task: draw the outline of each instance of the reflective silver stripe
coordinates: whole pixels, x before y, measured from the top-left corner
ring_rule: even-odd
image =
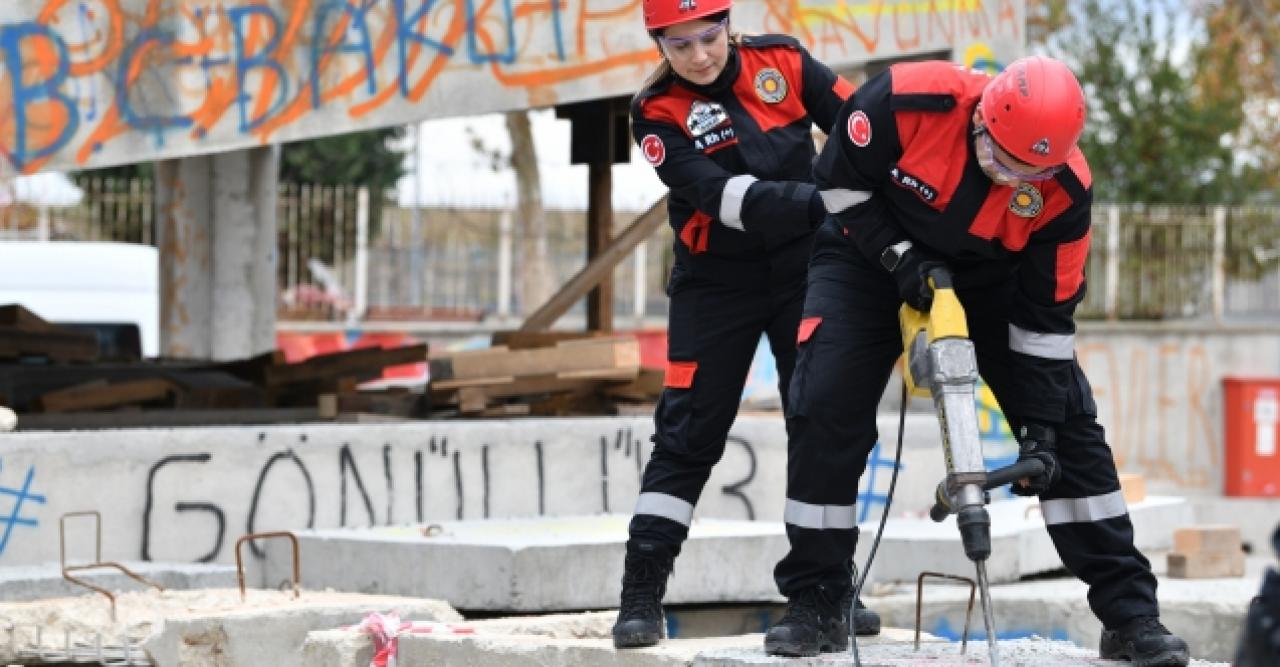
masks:
[[[1094,522],[1121,516],[1127,514],[1127,506],[1122,491],[1118,490],[1103,495],[1080,498],[1042,500],[1040,504],[1042,514],[1046,525],[1080,522]]]
[[[853,529],[856,525],[855,505],[818,505],[787,499],[785,504],[784,519],[785,523],[805,528],[818,529]]]
[[[1070,360],[1074,358],[1074,334],[1055,334],[1035,332],[1009,324],[1009,346],[1011,350],[1033,356],[1050,359],[1065,360]]]
[[[747,190],[757,179],[750,175],[739,175],[728,179],[723,187],[719,217],[720,221],[725,225],[739,231],[745,231],[741,218],[742,207]]]
[[[654,492],[646,492],[639,494],[635,509],[635,514],[641,514],[658,516],[666,518],[686,526],[690,525],[694,509],[693,505],[682,499],[671,495]]]
[[[868,200],[873,194],[869,191],[858,191],[845,189],[820,190],[820,194],[826,209],[829,213],[838,213]]]

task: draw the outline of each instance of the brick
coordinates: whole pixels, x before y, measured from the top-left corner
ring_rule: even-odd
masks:
[[[1123,495],[1127,505],[1133,505],[1145,501],[1146,493],[1145,479],[1142,475],[1133,473],[1119,473],[1119,479]]]
[[[1167,557],[1167,573],[1170,578],[1187,579],[1221,578],[1226,577],[1240,577],[1244,575],[1245,558],[1242,550],[1233,552],[1221,551],[1204,551],[1193,553],[1170,553]]]
[[[1203,525],[1175,529],[1172,552],[1188,555],[1207,552],[1238,553],[1242,551],[1242,543],[1240,530],[1237,526],[1227,524]]]

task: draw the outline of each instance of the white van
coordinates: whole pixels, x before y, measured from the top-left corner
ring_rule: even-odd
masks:
[[[17,303],[50,322],[106,325],[117,324],[135,324],[139,329],[143,357],[157,357],[159,352],[159,254],[155,247],[134,244],[102,242],[38,242],[0,241],[0,305]]]

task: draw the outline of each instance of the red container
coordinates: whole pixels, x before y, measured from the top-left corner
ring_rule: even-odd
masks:
[[[1280,430],[1280,378],[1237,378],[1227,377],[1223,379],[1225,432],[1224,447],[1224,492],[1226,496],[1280,497],[1280,454],[1277,450]]]

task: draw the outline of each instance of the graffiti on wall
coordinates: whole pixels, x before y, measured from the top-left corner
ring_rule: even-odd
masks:
[[[142,560],[189,560],[209,562],[225,556],[229,536],[266,530],[389,525],[445,520],[630,512],[651,447],[647,438],[626,427],[599,436],[589,447],[573,447],[572,461],[554,460],[543,441],[498,448],[477,441],[461,447],[446,436],[430,436],[420,445],[389,442],[376,447],[355,448],[349,443],[317,445],[301,433],[293,443],[268,442],[265,432],[257,436],[259,443],[270,445],[251,466],[253,485],[244,492],[200,498],[194,483],[233,461],[220,461],[217,450],[168,454],[151,463],[146,475],[144,508],[139,517]],[[702,504],[721,502],[727,511],[717,513],[755,519],[763,492],[758,486],[755,447],[747,438],[731,435],[714,483],[705,489]],[[598,484],[572,485],[563,475],[571,469],[579,479],[584,471],[598,471]],[[176,544],[190,553],[172,553]],[[562,458],[567,450],[559,448],[554,455]]]
[[[44,505],[46,501],[45,496],[32,492],[32,485],[35,474],[35,466],[29,466],[23,475],[21,484],[13,487],[4,485],[4,464],[0,460],[0,501],[7,501],[7,508],[0,504],[0,555],[3,555],[16,527],[36,528],[39,524],[38,519],[23,514],[24,504],[29,503]]]
[[[1213,402],[1218,394],[1223,370],[1216,367],[1206,346],[1198,342],[1166,342],[1156,344],[1086,343],[1078,347],[1077,354],[1093,388],[1101,423],[1105,427],[1119,468],[1143,474],[1152,479],[1171,481],[1180,486],[1199,489],[1215,489],[1223,470],[1219,417]]]
[[[209,152],[441,117],[540,106],[634,93],[658,57],[641,26],[639,0],[107,0],[16,0],[0,9],[0,169],[29,173],[46,169],[72,169]],[[799,3],[776,0],[744,0],[735,9],[735,23],[746,30],[793,33],[833,68],[906,54],[949,51],[975,67],[995,67],[997,51],[1010,56],[1021,45],[1025,2],[956,0],[923,3],[912,0]]]

